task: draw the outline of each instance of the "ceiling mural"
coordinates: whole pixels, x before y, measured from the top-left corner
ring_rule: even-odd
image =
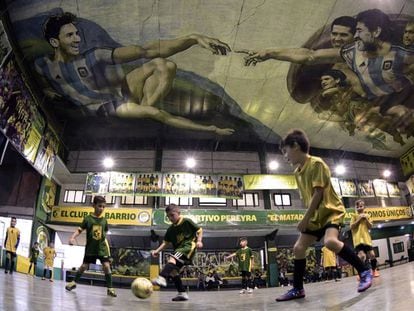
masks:
[[[143,1],[128,0],[108,1],[89,1],[39,1],[15,0],[5,2],[5,16],[10,24],[10,34],[19,49],[31,78],[29,84],[42,90],[41,105],[60,126],[64,142],[69,149],[84,148],[102,139],[141,138],[152,139],[162,134],[167,138],[199,138],[235,141],[265,141],[275,144],[290,128],[301,127],[308,133],[314,147],[352,151],[375,155],[399,157],[414,144],[414,2],[409,0],[322,1],[254,0],[204,1],[199,0]]]

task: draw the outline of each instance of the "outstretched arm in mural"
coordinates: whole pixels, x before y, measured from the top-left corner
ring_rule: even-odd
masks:
[[[173,115],[165,111],[159,109],[155,107],[135,104],[135,103],[130,102],[121,105],[117,108],[116,113],[117,117],[128,118],[150,118],[157,121],[164,123],[171,126],[184,129],[210,132],[214,133],[218,135],[230,135],[234,133],[234,129],[228,128],[219,128],[213,125],[204,125],[197,123],[185,118]]]
[[[225,43],[217,39],[198,34],[192,34],[187,36],[170,40],[160,40],[152,42],[142,46],[134,45],[116,48],[114,51],[114,61],[120,63],[131,61],[143,58],[151,59],[159,57],[164,58],[168,57],[185,50],[195,45],[197,45],[210,51],[214,54],[221,55],[227,55],[227,53],[231,51],[230,47]]]
[[[176,74],[176,64],[165,58],[185,50],[195,45],[198,45],[209,50],[214,54],[226,55],[230,51],[230,47],[226,44],[216,39],[197,34],[193,34],[188,36],[171,40],[164,40],[158,41],[142,46],[129,46],[116,48],[113,53],[113,60],[117,63],[122,63],[144,58],[153,59],[140,67],[136,68],[127,74],[125,79],[128,90],[133,100],[138,104],[146,106],[152,106],[167,95],[171,88]]]
[[[187,119],[173,116],[157,108],[149,108],[154,106],[167,95],[171,88],[176,74],[176,64],[165,58],[185,50],[197,44],[215,54],[225,55],[230,51],[230,47],[219,40],[202,35],[195,34],[171,40],[161,40],[141,46],[133,45],[113,49],[97,48],[80,53],[81,36],[76,23],[76,17],[70,13],[65,13],[60,16],[53,16],[48,19],[44,27],[45,38],[54,50],[54,55],[50,57],[43,57],[37,60],[35,65],[37,72],[47,80],[59,94],[80,106],[104,115],[115,113],[118,117],[131,118],[150,118],[175,127],[193,130],[209,131],[221,135],[229,135],[233,133],[233,129],[220,129],[214,126],[198,124]],[[141,59],[151,59],[140,65],[130,63],[128,68],[118,68],[114,70],[110,65],[127,63]],[[116,103],[115,109],[109,108],[110,112],[105,109],[110,103]],[[111,89],[120,89],[118,95],[107,91]],[[104,73],[103,79],[96,73]],[[71,70],[62,70],[63,67]],[[65,62],[65,66],[60,65]]]
[[[288,48],[284,49],[274,48],[270,48],[259,51],[241,50],[235,52],[248,54],[244,59],[244,61],[246,66],[255,65],[259,62],[262,62],[271,59],[290,62],[300,64],[312,65],[319,64],[328,64],[344,62],[344,61],[340,55],[340,49],[336,48],[314,50],[303,48]]]

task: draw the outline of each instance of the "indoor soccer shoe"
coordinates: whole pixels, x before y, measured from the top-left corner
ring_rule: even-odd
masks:
[[[360,279],[358,287],[358,292],[362,292],[368,289],[372,284],[372,277],[371,270],[366,270],[362,272],[360,276]]]
[[[249,288],[248,287],[247,292],[248,294],[252,294],[253,293],[253,289]]]
[[[295,299],[304,298],[305,297],[305,293],[304,289],[299,289],[293,288],[283,295],[276,298],[276,301],[286,301]]]
[[[76,288],[76,284],[73,280],[72,282],[67,283],[65,287],[66,290],[69,291],[70,291]]]
[[[241,289],[239,293],[241,294],[245,294],[246,290],[245,289]]]
[[[172,297],[172,301],[187,301],[189,298],[187,293],[185,292],[178,292],[177,296],[173,298]]]
[[[167,282],[165,278],[161,276],[159,276],[157,277],[151,281],[153,285],[157,285],[162,287],[166,287],[167,286]]]
[[[113,297],[117,297],[117,294],[116,294],[114,289],[112,288],[108,288],[107,291],[107,295]]]

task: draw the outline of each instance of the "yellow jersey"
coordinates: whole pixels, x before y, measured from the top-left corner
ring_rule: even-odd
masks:
[[[322,260],[322,264],[324,268],[329,267],[336,267],[336,254],[332,251],[328,249],[328,248],[324,246],[322,249],[322,256],[323,256]]]
[[[314,188],[319,187],[323,188],[323,196],[318,208],[315,211],[308,224],[307,229],[312,231],[324,228],[328,223],[340,225],[342,224],[345,216],[345,208],[341,199],[335,191],[331,182],[331,176],[329,168],[321,158],[313,156],[309,156],[309,157],[301,168],[297,168],[294,173],[301,196],[306,208],[308,208],[310,204],[314,190]]]
[[[17,247],[20,237],[20,231],[18,228],[14,227],[9,227],[6,232],[5,249],[10,252],[15,253],[17,248],[16,245]]]
[[[45,247],[43,250],[43,251],[45,266],[53,267],[54,258],[56,257],[56,252],[54,248],[49,247]]]
[[[354,247],[355,247],[360,244],[364,244],[367,245],[372,246],[372,240],[370,235],[369,230],[368,222],[371,223],[371,218],[369,214],[365,213],[364,214],[366,215],[366,219],[361,219],[361,220],[357,226],[353,229],[351,229]],[[356,222],[360,214],[356,213],[352,213],[354,214],[351,214],[351,221],[350,223],[351,225]]]

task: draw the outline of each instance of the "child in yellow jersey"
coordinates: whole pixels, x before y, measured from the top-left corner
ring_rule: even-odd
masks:
[[[337,281],[336,270],[337,262],[336,258],[336,254],[325,246],[322,248],[322,252],[321,265],[323,266],[325,274],[326,280],[325,278],[326,281],[335,279],[335,281]]]
[[[357,213],[351,215],[351,221],[350,226],[352,234],[354,247],[357,254],[360,259],[368,264],[370,260],[372,270],[374,277],[379,277],[379,273],[377,269],[377,262],[374,251],[372,247],[372,242],[371,237],[369,231],[372,227],[372,222],[369,214],[364,213],[365,208],[365,204],[363,200],[357,200],[355,203]]]
[[[4,242],[4,247],[6,251],[6,256],[5,271],[6,275],[8,273],[12,274],[14,270],[14,262],[16,257],[16,253],[20,240],[20,231],[16,226],[17,221],[16,217],[11,217],[11,221],[10,226],[11,227],[7,228],[6,235]]]
[[[300,233],[299,237],[294,246],[294,271],[293,288],[283,295],[277,298],[276,301],[284,301],[306,297],[303,286],[303,282],[306,266],[306,252],[307,248],[323,237],[324,239],[324,245],[352,265],[358,272],[360,276],[360,280],[357,291],[362,293],[372,285],[372,277],[371,272],[362,262],[351,249],[338,239],[340,226],[343,222],[345,214],[345,208],[342,201],[336,193],[332,185],[330,177],[331,177],[329,168],[322,159],[309,154],[310,145],[306,134],[300,130],[291,130],[283,140],[281,145],[283,154],[289,163],[295,167],[295,176],[300,193],[306,208],[307,209],[302,220],[298,224],[297,228]]]
[[[53,282],[53,268],[54,260],[56,256],[56,252],[52,241],[47,248],[46,246],[43,250],[44,262],[44,267],[42,280],[45,280],[47,272],[48,271],[49,271],[49,275],[48,277],[50,282]]]

